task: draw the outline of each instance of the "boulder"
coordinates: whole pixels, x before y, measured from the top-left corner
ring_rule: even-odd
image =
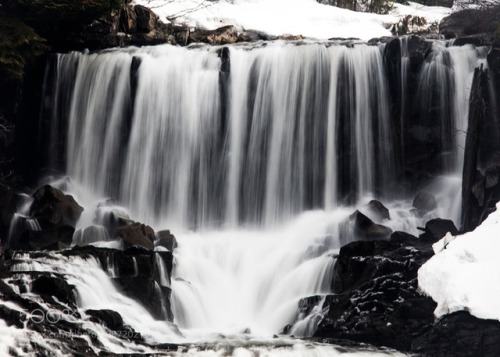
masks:
[[[467,9],[452,13],[452,14],[442,19],[439,26],[439,32],[449,38],[466,35],[472,35],[484,33],[496,33],[500,20],[500,6],[496,6],[488,9]]]
[[[56,297],[58,301],[64,304],[70,303],[74,306],[76,303],[76,297],[75,290],[74,286],[68,284],[66,280],[61,277],[57,276],[42,275],[34,280],[32,283],[32,292],[41,296],[45,295],[51,297]]]
[[[380,222],[384,220],[390,220],[390,215],[389,211],[380,201],[376,200],[372,200],[366,205],[366,209],[369,217],[370,217],[374,220]]]
[[[164,231],[159,231],[155,234],[157,239],[155,245],[158,246],[163,247],[167,249],[172,253],[177,246],[178,245],[175,236],[171,234],[170,230],[162,230]]]
[[[84,209],[80,206],[78,204],[71,195],[66,195],[60,190],[49,185],[45,185],[36,191],[33,196],[34,200],[30,208],[30,217],[37,219],[43,219],[55,225],[65,225],[74,227]]]
[[[434,210],[437,208],[437,202],[435,196],[430,193],[426,191],[422,191],[418,192],[414,199],[412,203],[412,206],[417,209],[419,213],[424,214]]]
[[[124,324],[122,316],[117,312],[109,309],[95,310],[90,309],[85,311],[87,315],[91,316],[90,320],[94,322],[101,323],[105,326],[111,330],[118,331],[124,329]]]
[[[375,239],[385,239],[389,238],[392,233],[391,229],[382,225],[374,223],[371,219],[357,210],[349,217],[349,221],[353,224],[353,234],[359,238],[368,240]]]
[[[118,228],[115,233],[115,237],[122,238],[124,242],[126,247],[135,246],[139,246],[149,250],[154,250],[154,230],[149,226],[136,222],[134,223]]]
[[[437,218],[429,221],[426,223],[425,228],[419,228],[425,232],[419,236],[420,240],[427,242],[434,243],[438,241],[444,237],[447,233],[451,233],[453,235],[458,235],[458,230],[452,220],[444,219]]]
[[[190,33],[189,36],[188,43],[207,43],[213,45],[220,45],[236,43],[238,39],[238,32],[235,26],[229,25],[213,30],[196,30]]]
[[[157,24],[158,16],[150,9],[144,6],[136,5],[134,9],[136,16],[136,27],[138,32],[142,32],[147,33],[154,30]]]

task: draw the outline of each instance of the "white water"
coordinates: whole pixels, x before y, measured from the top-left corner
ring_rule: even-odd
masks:
[[[462,169],[465,144],[465,139],[468,123],[470,89],[472,84],[474,69],[482,64],[487,69],[486,55],[488,48],[475,49],[471,44],[459,47],[445,47],[445,43],[435,42],[430,60],[426,62],[421,70],[418,95],[421,101],[420,108],[424,109],[421,114],[423,123],[428,119],[424,108],[431,108],[436,105],[440,108],[439,123],[433,123],[439,131],[439,136],[442,141],[441,148],[444,153],[449,152],[449,158],[443,160],[447,171],[459,175]]]
[[[393,191],[386,188],[394,177],[394,162],[391,148],[392,136],[389,120],[388,99],[381,48],[363,45],[353,47],[318,44],[295,45],[277,42],[260,48],[231,47],[230,52],[230,74],[227,82],[220,78],[221,61],[215,48],[186,49],[167,46],[99,54],[81,54],[61,55],[57,62],[78,62],[74,82],[67,81],[67,76],[57,76],[56,83],[74,94],[70,102],[67,153],[67,173],[92,191],[114,195],[129,208],[134,217],[166,223],[171,227],[236,227],[242,224],[272,226],[308,209],[334,207],[350,192],[355,200],[374,192],[375,186],[382,187],[382,195]],[[129,71],[140,62],[137,73]],[[228,95],[220,96],[223,87]]]

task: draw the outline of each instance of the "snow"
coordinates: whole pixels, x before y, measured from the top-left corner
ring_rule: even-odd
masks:
[[[500,320],[500,261],[499,257],[500,251],[500,203],[498,203],[496,212],[492,213],[483,223],[472,232],[454,237],[450,233],[432,247],[437,254],[419,269],[418,276],[419,287],[423,293],[431,297],[438,304],[434,315],[438,317],[458,311],[466,311],[479,318]]]
[[[231,24],[242,30],[258,30],[275,36],[284,34],[301,35],[309,38],[326,39],[335,37],[368,39],[385,36],[391,36],[390,26],[398,22],[407,15],[424,16],[429,24],[440,21],[443,17],[451,13],[451,9],[439,7],[429,7],[414,3],[409,5],[395,4],[391,14],[385,15],[357,12],[319,3],[314,0],[220,0],[215,2],[206,0],[135,0],[137,4],[149,7],[159,15],[161,20],[168,23],[168,18],[177,17],[171,21],[179,25],[183,24],[195,28],[214,29]]]

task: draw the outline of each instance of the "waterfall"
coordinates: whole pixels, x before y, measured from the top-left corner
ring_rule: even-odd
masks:
[[[62,74],[56,76],[55,107],[63,98],[57,93],[73,93],[66,114],[68,118],[66,171],[74,179],[93,191],[115,196],[122,203],[130,207],[134,216],[160,221],[167,219],[170,226],[212,227],[251,224],[271,226],[307,209],[334,207],[348,196],[351,202],[377,191],[381,197],[393,191],[388,189],[394,176],[393,137],[390,120],[387,87],[381,52],[382,48],[364,45],[350,47],[320,44],[295,45],[277,42],[259,48],[231,47],[229,58],[230,73],[227,78],[221,76],[220,50],[211,48],[178,48],[170,46],[89,54],[58,55],[57,70],[74,72],[74,82],[70,84]]]
[[[98,210],[85,209],[85,220],[80,220],[74,244],[94,244],[93,237],[85,238],[85,223],[101,224],[106,210],[116,210],[120,216],[175,230],[179,245],[174,252],[174,272],[170,281],[160,254],[156,254],[158,280],[155,288],[161,296],[163,289],[171,288],[171,306],[175,322],[188,340],[203,341],[212,334],[266,336],[281,332],[287,326],[296,335],[311,335],[325,312],[322,299],[307,317],[297,311],[301,298],[330,294],[336,251],[351,239],[339,232],[339,224],[357,208],[375,197],[385,200],[392,218],[378,222],[393,229],[414,233],[422,220],[411,210],[397,174],[404,170],[395,158],[397,146],[404,148],[416,137],[434,136],[439,146],[435,151],[443,158],[444,173],[455,174],[460,167],[462,139],[459,134],[467,127],[467,101],[473,67],[485,61],[486,51],[469,46],[447,47],[437,41],[419,71],[416,95],[412,98],[407,84],[410,66],[407,38],[402,39],[398,84],[402,97],[391,98],[386,65],[383,59],[384,46],[357,44],[343,46],[331,43],[292,43],[276,42],[223,48],[199,46],[184,47],[162,46],[57,55],[47,72],[54,85],[46,85],[47,112],[57,133],[67,129],[60,141],[65,148],[64,169],[82,197],[113,196],[121,207],[92,205]],[[70,261],[80,272],[87,263],[83,284],[103,274],[99,290],[109,289],[108,303],[115,299],[116,291],[107,286],[109,277],[92,262]],[[118,307],[129,323],[144,328],[123,301]],[[450,196],[455,189],[445,181],[434,190]],[[109,260],[107,275],[117,277],[116,266]],[[85,306],[99,305],[90,295],[83,300]],[[55,154],[49,155],[55,168],[61,158]],[[393,118],[393,105],[400,105],[399,117]],[[156,342],[166,341],[145,329]],[[248,350],[258,353],[259,347],[251,346]],[[407,122],[418,118],[420,126]],[[410,125],[418,129],[407,134]]]
[[[417,95],[420,100],[419,107],[422,124],[435,128],[437,134],[440,141],[439,145],[442,153],[448,156],[443,158],[443,167],[447,173],[460,173],[463,165],[463,154],[465,146],[465,139],[468,123],[468,117],[469,107],[468,102],[474,69],[482,64],[487,68],[486,56],[488,48],[481,48],[477,49],[470,45],[458,47],[446,47],[443,43],[435,42],[433,46],[433,50],[420,72],[419,86]],[[431,111],[438,111],[437,115],[432,115]],[[428,123],[430,119],[438,119],[434,122]]]

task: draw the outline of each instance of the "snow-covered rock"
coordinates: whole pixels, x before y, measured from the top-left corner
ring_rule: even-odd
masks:
[[[458,311],[466,311],[479,318],[500,320],[500,202],[496,212],[492,213],[483,223],[472,232],[456,236],[447,235],[433,246],[436,255],[420,268],[418,275],[419,288],[438,304],[434,314],[438,317]]]
[[[314,0],[221,0],[217,1],[197,0],[134,0],[138,4],[148,6],[157,13],[162,21],[187,26],[212,30],[223,26],[232,25],[241,30],[257,30],[278,36],[284,34],[301,35],[312,38],[323,39],[342,37],[347,38],[359,38],[363,40],[391,35],[389,28],[408,15],[424,17],[429,25],[439,21],[451,12],[450,8],[424,6],[420,4],[412,3],[408,5],[396,4],[391,14],[385,15],[357,12],[319,3]]]

